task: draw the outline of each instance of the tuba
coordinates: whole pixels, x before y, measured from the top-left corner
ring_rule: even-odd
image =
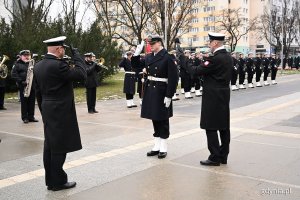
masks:
[[[8,73],[8,67],[4,64],[8,59],[9,61],[9,57],[5,55],[3,55],[3,58],[0,64],[0,76],[3,80],[4,79],[7,77]]]
[[[27,73],[26,80],[26,86],[24,90],[24,97],[29,97],[30,95],[32,85],[33,77],[33,70],[35,62],[34,58],[33,60],[32,58],[29,62]]]

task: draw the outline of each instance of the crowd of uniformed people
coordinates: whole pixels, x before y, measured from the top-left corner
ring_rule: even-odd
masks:
[[[170,135],[170,127],[169,118],[173,116],[173,101],[179,100],[177,90],[184,95],[184,99],[191,99],[195,93],[195,97],[202,97],[201,120],[200,127],[206,130],[208,147],[210,154],[207,160],[201,160],[200,165],[215,166],[227,163],[230,139],[230,90],[234,91],[249,88],[260,87],[277,84],[276,75],[281,61],[277,55],[259,54],[248,53],[246,58],[243,53],[229,53],[224,46],[225,34],[209,33],[209,52],[191,52],[180,47],[180,41],[175,39],[175,49],[169,53],[165,48],[163,40],[160,36],[152,35],[136,47],[127,52],[120,62],[119,67],[125,70],[123,91],[126,96],[126,107],[131,108],[138,107],[134,102],[134,95],[138,92],[141,109],[141,117],[152,121],[153,127],[154,146],[147,154],[147,156],[156,156],[160,159],[167,157],[167,140]],[[86,89],[87,109],[90,114],[99,113],[96,109],[96,90],[99,85],[97,74],[106,68],[100,63],[96,61],[95,53],[89,52],[81,56],[76,48],[64,44],[66,37],[62,36],[43,41],[47,47],[47,52],[41,61],[35,64],[32,77],[28,77],[28,68],[32,59],[30,50],[22,50],[12,70],[12,77],[18,86],[21,103],[21,118],[24,123],[38,122],[34,115],[35,99],[37,101],[44,125],[45,138],[43,159],[44,163],[46,185],[49,190],[56,191],[76,187],[76,182],[69,182],[63,167],[67,153],[79,150],[82,148],[74,101],[73,81],[84,81]],[[70,65],[69,58],[65,54],[66,48],[70,48],[72,55]],[[30,93],[29,97],[24,97],[24,90],[27,88],[30,83]],[[295,58],[293,67],[299,68],[299,59]],[[0,103],[0,109],[5,110],[2,99]],[[220,135],[221,142],[219,142],[218,131]]]

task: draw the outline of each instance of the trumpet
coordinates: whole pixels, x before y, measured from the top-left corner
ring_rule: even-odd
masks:
[[[104,65],[105,61],[106,60],[102,57],[100,57],[100,58],[95,60],[95,63],[102,68],[106,69],[107,71],[108,69],[108,67]]]
[[[3,55],[3,58],[0,64],[0,76],[3,80],[4,79],[7,77],[8,73],[8,67],[4,64],[8,59],[9,61],[9,57],[5,55]]]

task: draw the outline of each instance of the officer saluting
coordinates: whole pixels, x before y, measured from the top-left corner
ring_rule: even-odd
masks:
[[[210,152],[210,155],[208,159],[204,161],[200,161],[200,165],[219,166],[221,162],[223,164],[227,164],[227,158],[229,153],[230,133],[230,110],[229,106],[230,98],[230,82],[233,65],[233,61],[229,53],[224,49],[224,43],[225,35],[218,33],[209,33],[208,35],[210,40],[209,45],[212,52],[213,56],[206,59],[204,63],[198,67],[196,66],[189,66],[189,70],[193,73],[199,75],[203,75],[204,78],[203,83],[203,90],[201,114],[201,121],[200,126],[202,129],[206,129],[208,148]],[[217,131],[220,131],[221,147],[219,144],[218,134]]]
[[[141,52],[140,48],[137,48],[135,54],[132,58],[133,65],[140,65],[145,66],[144,73],[145,71],[147,75],[147,79],[145,82],[145,88],[144,95],[141,112],[141,118],[151,119],[153,124],[154,130],[154,140],[155,144],[151,151],[147,153],[147,156],[157,156],[161,159],[167,157],[167,140],[169,137],[169,118],[173,116],[172,101],[171,99],[176,91],[178,80],[178,73],[177,68],[172,58],[164,48],[162,38],[156,35],[151,37],[149,42],[151,46],[152,53],[147,55],[145,59],[144,63],[140,63],[139,53]]]
[[[70,67],[64,59],[66,44],[64,46],[65,36],[62,36],[44,41],[48,47],[48,52],[45,56],[44,59],[37,63],[34,69],[37,99],[44,123],[44,133],[45,137],[43,158],[44,162],[46,185],[48,186],[48,190],[58,191],[59,190],[68,189],[76,186],[76,182],[68,182],[67,175],[63,169],[63,165],[65,161],[67,153],[79,150],[82,148],[74,101],[73,85],[73,81],[78,81],[86,79],[86,72],[83,59],[81,57],[77,49],[71,47],[74,63],[74,67]]]

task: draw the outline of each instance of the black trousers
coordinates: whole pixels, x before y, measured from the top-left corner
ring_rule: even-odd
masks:
[[[155,137],[159,137],[163,139],[165,139],[169,138],[170,133],[169,130],[169,119],[165,120],[161,120],[157,121],[158,120],[152,120],[154,131],[154,132],[153,136]]]
[[[143,99],[141,98],[143,98],[143,93],[144,89],[142,81],[142,77],[143,79],[142,75],[139,75],[138,79],[137,77],[137,91],[139,94],[139,98]]]
[[[198,77],[194,77],[194,82],[195,90],[200,90],[201,84],[200,78]]]
[[[27,120],[34,119],[35,103],[35,90],[32,89],[29,97],[24,97],[24,87],[20,87],[19,90],[20,94],[21,106],[21,116],[22,120],[29,119]]]
[[[241,86],[244,82],[245,78],[245,71],[241,70],[239,72],[239,83]]]
[[[208,159],[214,162],[220,162],[223,160],[227,160],[229,152],[230,138],[230,131],[229,129],[227,130],[219,130],[220,134],[221,144],[220,146],[217,130],[206,130],[207,140],[208,146],[209,152],[210,150],[210,155]]]
[[[65,184],[68,180],[67,175],[63,169],[63,167],[66,157],[66,153],[53,153],[47,140],[45,138],[44,145],[43,159],[45,171],[45,180],[46,186],[59,186]]]
[[[126,100],[130,100],[133,99],[134,95],[132,94],[126,94]]]
[[[256,67],[255,69],[256,77],[256,82],[260,82],[262,71],[260,67]]]
[[[5,87],[0,87],[0,108],[3,108],[4,106],[4,101],[5,91]]]
[[[238,78],[238,74],[236,70],[233,70],[232,73],[231,81],[231,85],[236,85],[236,83]]]
[[[272,68],[271,71],[271,80],[275,80],[276,78],[277,73],[278,69],[276,68]]]
[[[181,80],[184,84],[183,83],[184,87],[184,91],[186,92],[190,92],[191,88],[191,76],[189,74],[185,74],[181,76]]]
[[[252,69],[248,69],[247,72],[248,76],[247,77],[248,84],[253,82],[254,71],[253,73]]]
[[[87,103],[88,111],[95,111],[96,101],[96,87],[92,88],[86,88],[86,93]]]
[[[264,68],[264,81],[267,81],[268,76],[270,72],[269,68]]]
[[[181,74],[180,76],[181,80],[181,88],[183,88],[184,90],[185,85],[184,81],[184,77],[183,79]]]

